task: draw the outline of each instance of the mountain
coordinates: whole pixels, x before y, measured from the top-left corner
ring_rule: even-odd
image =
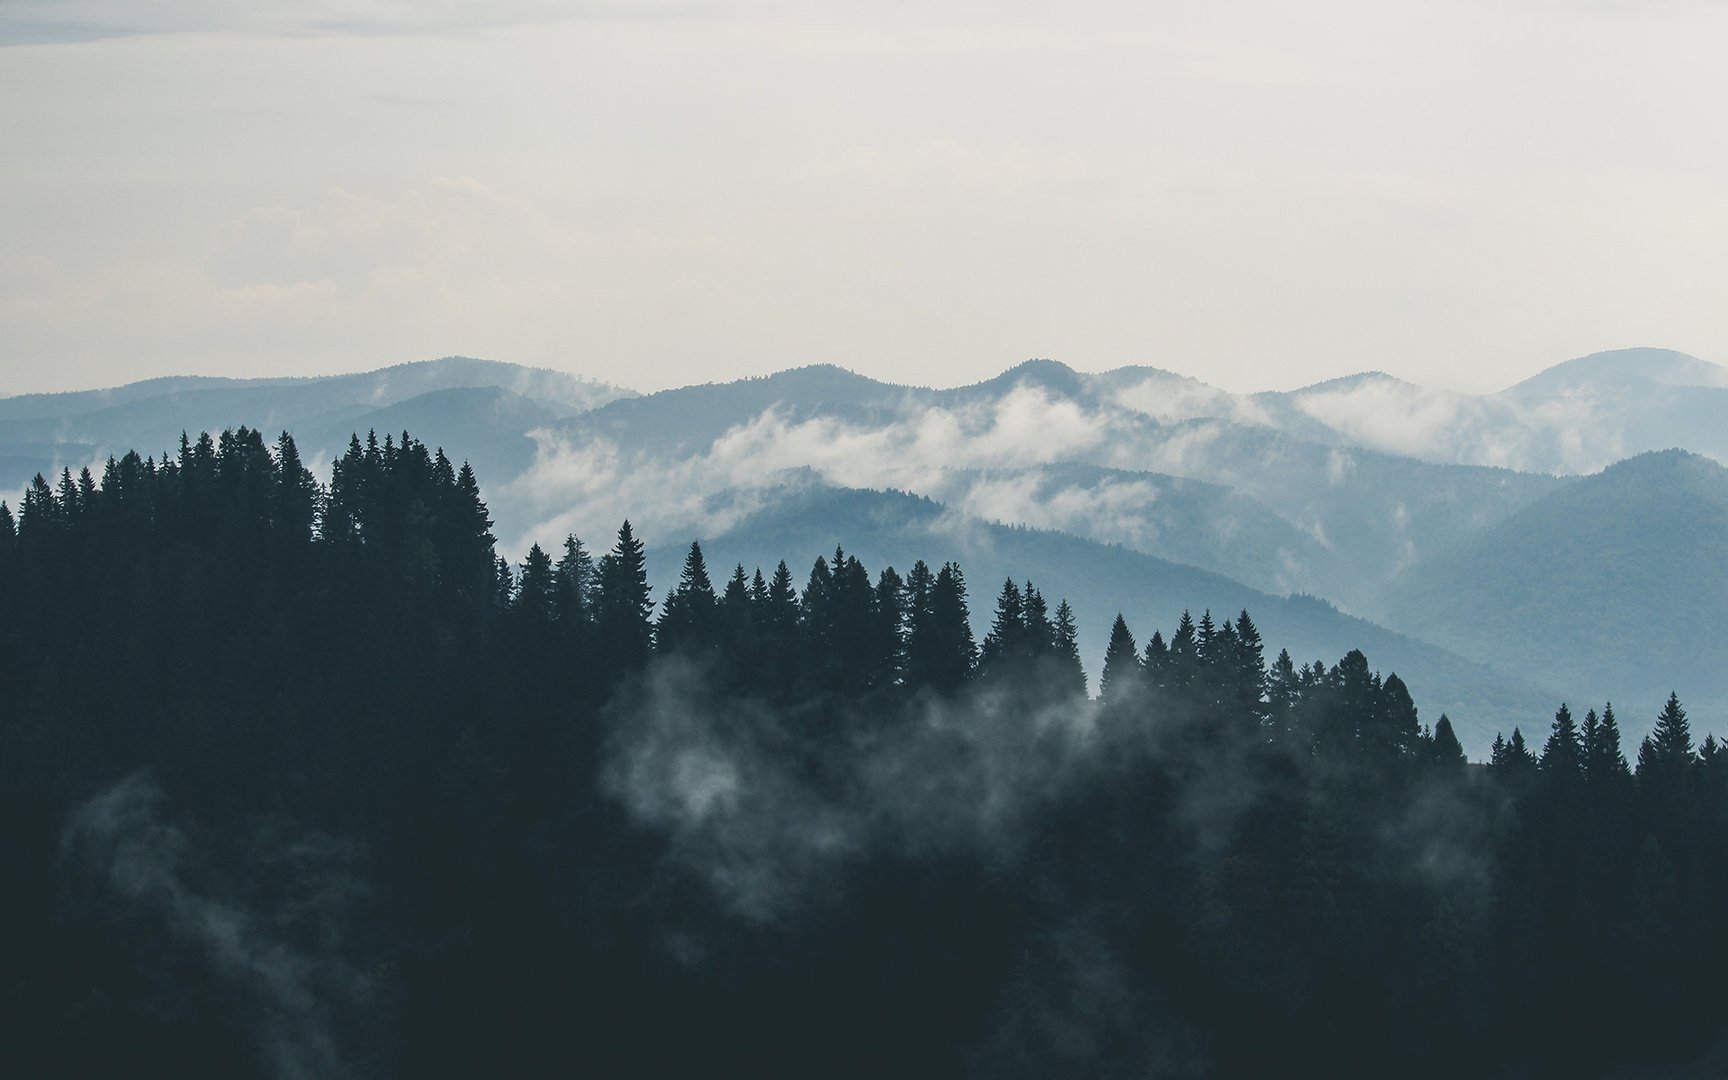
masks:
[[[1371,449],[1435,463],[1500,467],[1527,472],[1580,474],[1598,471],[1615,461],[1640,452],[1679,447],[1728,461],[1728,369],[1672,350],[1641,348],[1599,353],[1564,362],[1497,394],[1476,395],[1419,386],[1376,371],[1332,379],[1295,390],[1238,395],[1153,368],[1126,368],[1093,378],[1112,387],[1115,402],[1164,423],[1198,420],[1218,420],[1266,427],[1302,440],[1333,446]]]
[[[1728,469],[1695,453],[1668,451],[1632,457],[1593,476],[1573,480],[1503,521],[1405,572],[1386,600],[1381,616],[1392,625],[1508,671],[1528,672],[1532,680],[1596,704],[1612,699],[1626,716],[1654,713],[1671,690],[1711,725],[1720,725],[1728,707],[1728,669],[1721,644],[1728,636]]]
[[[976,631],[981,641],[997,594],[1006,578],[1035,583],[1052,607],[1065,597],[1076,612],[1083,660],[1094,691],[1113,617],[1123,612],[1141,644],[1158,628],[1168,637],[1183,610],[1231,619],[1247,609],[1263,634],[1269,660],[1286,647],[1297,664],[1318,660],[1330,666],[1352,648],[1360,648],[1381,673],[1397,672],[1408,684],[1428,724],[1447,712],[1471,756],[1484,757],[1495,734],[1538,722],[1554,708],[1553,697],[1498,671],[1344,613],[1314,597],[1275,597],[1224,577],[1131,550],[1050,531],[983,523],[922,497],[902,493],[853,490],[806,482],[776,489],[766,503],[721,535],[668,538],[649,552],[651,580],[662,592],[676,581],[690,538],[699,539],[717,584],[737,565],[769,575],[778,561],[785,558],[800,589],[816,556],[831,556],[838,544],[860,559],[874,575],[890,564],[903,573],[920,557],[933,566],[956,560],[965,572]]]
[[[1655,348],[1629,348],[1595,353],[1558,364],[1509,388],[1503,395],[1523,400],[1533,400],[1585,393],[1601,396],[1614,392],[1643,392],[1653,387],[1728,389],[1728,368],[1672,350]]]
[[[1060,528],[1196,565],[1283,592],[1307,590],[1362,612],[1405,566],[1516,510],[1554,485],[1552,478],[1502,470],[1440,464],[1306,440],[1239,419],[1161,420],[1156,398],[1167,388],[1190,394],[1195,387],[1164,372],[1087,376],[1052,361],[1033,361],[980,384],[949,390],[893,387],[829,368],[800,369],[763,379],[690,387],[618,402],[561,421],[542,434],[544,463],[529,471],[511,490],[513,508],[532,503],[522,535],[537,538],[577,500],[594,494],[593,476],[606,474],[608,490],[634,490],[634,506],[668,508],[659,520],[672,527],[711,531],[702,500],[717,490],[776,484],[785,470],[807,468],[836,486],[914,491],[1005,523]]]

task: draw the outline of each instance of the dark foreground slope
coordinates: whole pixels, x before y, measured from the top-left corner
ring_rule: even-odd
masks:
[[[338,460],[325,487],[298,463],[296,446],[243,430],[192,443],[166,465],[123,458],[96,484],[32,489],[18,521],[0,518],[0,1045],[17,1076],[667,1076],[715,1070],[763,1076],[1565,1076],[1687,1065],[1721,1036],[1728,958],[1728,762],[1713,739],[1698,745],[1676,700],[1628,769],[1611,721],[1537,716],[1485,765],[1467,765],[1448,724],[1423,731],[1408,687],[1356,651],[1302,670],[1267,660],[1251,619],[1185,625],[1142,658],[1114,637],[1103,700],[1081,695],[1074,634],[1055,593],[1004,588],[976,644],[952,564],[873,576],[852,556],[714,590],[698,547],[656,614],[639,542],[627,525],[598,560],[577,547],[500,566],[475,476],[415,441],[369,444]]]

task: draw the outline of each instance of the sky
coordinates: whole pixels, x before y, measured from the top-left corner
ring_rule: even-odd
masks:
[[[1087,370],[1151,363],[1236,391],[1289,388],[1370,368],[1451,390],[1492,392],[1564,359],[1603,349],[1653,344],[1728,363],[1728,140],[1720,136],[1728,86],[1728,0],[1253,0],[796,3],[767,0],[441,0],[0,0],[0,394],[104,386],[162,374],[321,374],[459,354],[569,370],[643,391],[828,362],[894,382],[949,386],[983,379],[1032,356]]]

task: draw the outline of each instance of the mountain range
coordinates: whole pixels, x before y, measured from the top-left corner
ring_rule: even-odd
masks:
[[[1286,392],[1237,395],[1155,367],[1082,374],[1052,360],[1031,360],[980,384],[948,389],[896,386],[827,365],[643,395],[568,374],[455,357],[353,375],[287,379],[160,378],[111,389],[0,399],[0,493],[12,500],[34,473],[99,464],[111,452],[173,452],[181,433],[239,425],[292,432],[320,475],[353,433],[406,431],[476,466],[507,556],[574,532],[599,549],[626,516],[653,542],[657,585],[669,585],[688,539],[701,538],[716,569],[789,562],[800,576],[814,557],[842,543],[874,568],[956,558],[966,568],[981,629],[1002,578],[1010,574],[1074,604],[1094,676],[1110,619],[1121,609],[1138,635],[1171,627],[1182,610],[1252,611],[1272,649],[1330,662],[1354,646],[1408,681],[1429,722],[1448,711],[1473,756],[1516,723],[1538,744],[1554,705],[1614,702],[1629,732],[1641,731],[1671,688],[1691,707],[1699,730],[1728,730],[1728,668],[1719,645],[1728,587],[1728,369],[1669,350],[1633,349],[1570,360],[1494,395],[1464,396],[1369,372]]]

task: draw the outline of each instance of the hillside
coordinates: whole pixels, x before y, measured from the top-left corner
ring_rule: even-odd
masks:
[[[773,502],[722,535],[699,537],[715,577],[723,579],[736,564],[770,573],[778,560],[785,558],[800,588],[816,556],[830,556],[840,543],[874,573],[891,564],[902,573],[920,557],[935,567],[953,559],[965,570],[974,620],[981,637],[1004,579],[1032,580],[1052,605],[1066,597],[1076,612],[1083,660],[1094,691],[1112,619],[1121,611],[1142,644],[1158,628],[1168,637],[1183,610],[1231,618],[1246,608],[1263,632],[1269,659],[1287,647],[1298,664],[1319,660],[1329,666],[1352,648],[1361,648],[1381,673],[1396,672],[1408,683],[1429,724],[1447,712],[1470,756],[1483,759],[1496,733],[1541,722],[1555,704],[1549,695],[1437,647],[1344,614],[1316,598],[1274,597],[1224,577],[1129,550],[1054,532],[988,524],[955,514],[935,502],[912,495],[802,485],[783,490]],[[650,573],[659,595],[675,581],[690,538],[663,538],[650,553]]]
[[[1406,572],[1388,599],[1382,616],[1391,624],[1507,670],[1526,670],[1545,684],[1597,702],[1610,698],[1639,714],[1652,713],[1672,689],[1719,725],[1728,699],[1728,674],[1720,644],[1728,630],[1728,469],[1700,455],[1671,451],[1641,455],[1561,487],[1505,521]]]

